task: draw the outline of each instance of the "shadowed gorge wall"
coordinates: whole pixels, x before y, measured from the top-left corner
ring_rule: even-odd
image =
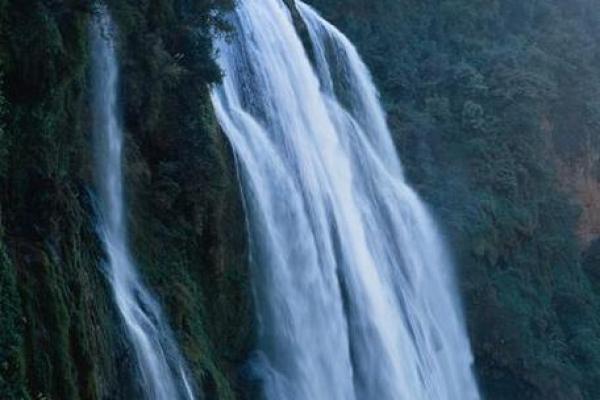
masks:
[[[89,102],[88,31],[91,9],[86,1],[0,1],[1,28],[0,57],[4,97],[0,96],[1,187],[0,272],[0,320],[5,328],[0,335],[0,393],[2,398],[93,399],[135,398],[138,394],[133,382],[131,357],[101,267],[102,252],[95,233]],[[149,286],[157,292],[198,383],[210,399],[242,397],[238,385],[238,370],[251,342],[251,314],[246,280],[245,230],[234,165],[229,148],[216,125],[208,99],[207,85],[221,76],[212,59],[212,45],[207,31],[221,22],[210,11],[228,5],[224,2],[146,1],[110,1],[109,7],[118,23],[122,77],[123,124],[126,131],[126,184],[135,254]]]

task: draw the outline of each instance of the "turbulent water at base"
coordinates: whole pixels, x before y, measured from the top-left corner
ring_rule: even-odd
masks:
[[[139,387],[145,400],[193,400],[194,396],[183,360],[177,348],[171,332],[163,317],[159,306],[141,282],[127,244],[126,219],[124,202],[122,168],[123,134],[119,125],[117,109],[118,71],[114,39],[114,29],[106,9],[99,8],[92,26],[91,39],[93,86],[93,119],[98,187],[99,232],[107,253],[106,272],[111,284],[116,304],[122,318],[129,341],[134,352],[140,378]]]
[[[251,246],[255,299],[259,321],[258,351],[251,364],[262,381],[267,400],[470,400],[480,398],[472,371],[472,356],[454,283],[452,265],[432,219],[414,191],[407,185],[370,75],[350,42],[306,4],[295,3],[309,34],[310,58],[294,27],[290,11],[281,0],[240,0],[231,18],[234,36],[219,42],[219,62],[225,73],[224,83],[213,89],[212,97],[218,118],[236,153],[247,211]]]

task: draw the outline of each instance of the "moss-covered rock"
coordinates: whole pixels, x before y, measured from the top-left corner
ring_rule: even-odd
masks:
[[[0,206],[4,229],[0,239],[0,321],[5,328],[0,336],[0,397],[11,399],[127,399],[139,397],[132,356],[102,268],[103,256],[95,231],[92,140],[90,136],[88,30],[91,10],[88,1],[8,0],[0,2],[0,64],[4,75],[6,102],[0,92],[0,183]],[[238,372],[253,338],[245,252],[245,226],[232,155],[215,121],[208,96],[209,85],[221,77],[213,58],[210,30],[223,24],[215,10],[225,7],[227,2],[162,0],[146,1],[113,0],[107,3],[119,27],[118,37],[122,84],[123,123],[126,133],[127,156],[125,161],[130,223],[134,253],[147,282],[163,306],[196,379],[210,400],[244,397]]]

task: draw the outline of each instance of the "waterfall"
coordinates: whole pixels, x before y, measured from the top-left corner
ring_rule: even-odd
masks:
[[[118,117],[118,69],[114,38],[115,29],[105,7],[98,7],[91,29],[92,74],[93,80],[93,129],[95,144],[99,223],[98,231],[107,255],[106,272],[111,285],[116,305],[121,316],[129,341],[134,352],[140,378],[139,387],[146,400],[193,400],[194,396],[185,365],[159,306],[141,281],[127,244],[126,213],[124,201],[122,161],[123,136]]]
[[[235,34],[218,42],[218,61],[225,74],[223,83],[212,90],[212,100],[220,122],[236,154],[248,217],[254,294],[258,318],[258,351],[251,364],[262,381],[267,400],[467,400],[480,399],[472,368],[472,356],[454,280],[452,263],[435,224],[421,200],[406,182],[370,75],[350,41],[306,4],[296,1],[295,5],[309,33],[313,65],[294,27],[291,13],[282,0],[240,0],[230,19]]]

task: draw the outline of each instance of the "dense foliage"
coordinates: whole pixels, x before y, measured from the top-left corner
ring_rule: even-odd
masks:
[[[91,2],[80,0],[0,0],[0,63],[3,88],[0,92],[0,320],[0,398],[5,399],[139,399],[132,358],[101,267],[103,255],[94,230],[92,160],[89,103],[88,30],[92,12]],[[157,292],[198,382],[209,398],[229,399],[242,396],[237,372],[251,340],[251,317],[246,275],[244,226],[232,159],[215,122],[208,99],[208,85],[221,77],[213,58],[210,29],[223,27],[218,11],[230,6],[227,1],[143,0],[112,0],[107,3],[118,25],[123,89],[123,123],[126,128],[128,199],[135,204],[129,214],[136,256],[149,285]]]
[[[371,69],[382,96],[408,177],[435,210],[455,250],[481,387],[487,399],[543,399],[594,400],[600,398],[600,240],[594,240],[600,226],[588,197],[599,199],[600,77],[596,70],[600,60],[600,7],[595,0],[424,0],[311,0],[313,4],[354,41]],[[89,119],[88,30],[92,10],[87,0],[0,0],[0,328],[0,398],[5,399],[129,399],[138,397],[130,353],[101,268],[103,254],[94,231],[92,157]],[[253,325],[246,264],[245,229],[232,156],[216,124],[208,97],[208,85],[221,79],[213,58],[212,35],[227,30],[220,13],[232,7],[232,0],[107,0],[119,28],[123,118],[127,141],[126,173],[132,241],[139,267],[162,303],[195,376],[209,399],[251,398],[240,372],[251,346]]]
[[[596,399],[600,397],[600,302],[598,295],[598,263],[591,257],[583,270],[581,254],[590,238],[576,237],[580,199],[574,196],[571,171],[591,169],[593,183],[597,181],[595,153],[598,147],[600,115],[600,75],[597,71],[600,48],[596,39],[599,33],[600,6],[594,0],[494,1],[448,0],[413,1],[409,0],[315,0],[311,2],[354,40],[371,68],[389,115],[389,120],[409,178],[432,205],[455,247],[480,382],[487,399]]]

